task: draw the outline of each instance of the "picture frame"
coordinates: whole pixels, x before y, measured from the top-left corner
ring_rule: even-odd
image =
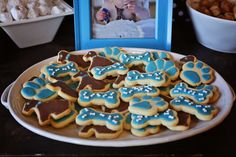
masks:
[[[113,47],[111,46],[125,47],[149,48],[171,51],[172,21],[173,5],[173,0],[155,0],[156,4],[155,15],[156,18],[155,23],[155,34],[154,38],[115,38],[99,39],[93,38],[92,31],[92,23],[91,8],[92,0],[74,0],[74,16],[75,42],[75,46],[76,50],[95,48],[104,47]]]

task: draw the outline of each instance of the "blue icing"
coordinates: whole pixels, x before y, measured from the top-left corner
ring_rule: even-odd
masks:
[[[158,59],[154,61],[148,63],[145,68],[146,72],[164,71],[165,72],[170,76],[172,77],[176,75],[177,74],[179,70],[178,69],[175,65],[173,61],[170,60]]]
[[[169,109],[165,110],[167,111],[161,112],[159,113],[151,116],[147,116],[135,114],[132,114],[131,117],[132,121],[131,122],[132,125],[143,125],[149,121],[158,120],[162,120],[170,122],[172,122],[176,121],[177,118],[173,110]]]
[[[126,116],[125,122],[128,124],[132,123],[131,122],[131,113],[127,113],[129,114],[127,115]]]
[[[185,65],[186,67],[191,69],[194,68],[194,63],[192,62],[187,62]]]
[[[201,62],[197,62],[196,65],[197,68],[200,69],[202,68],[204,64]]]
[[[151,56],[152,56],[150,52],[146,52],[142,54],[121,54],[119,58],[122,63],[126,65],[129,65],[134,63],[135,62],[145,62],[147,63],[151,61]]]
[[[156,129],[157,127],[158,126],[154,126],[150,125],[144,128],[136,129],[135,128],[136,131],[141,132],[145,132],[149,129]]]
[[[119,60],[119,56],[121,53],[120,49],[116,47],[110,48],[111,47],[106,47],[105,46],[104,51],[100,52],[99,55],[104,57],[108,57],[115,60]]]
[[[212,113],[215,109],[213,105],[202,105],[194,103],[185,98],[181,96],[180,96],[176,98],[169,103],[174,107],[175,106],[179,106],[188,107],[196,111],[198,111],[196,112],[202,115],[211,115]]]
[[[203,74],[205,75],[202,75],[202,79],[206,81],[211,79],[211,75],[207,74]]]
[[[210,95],[212,95],[212,92],[206,89],[192,89],[187,86],[187,84],[180,82],[182,83],[177,84],[171,91],[171,96],[176,96],[180,95],[185,96],[189,98],[194,100],[195,102],[199,102],[199,103],[203,102],[208,98],[209,98]]]
[[[55,119],[51,119],[56,123],[60,123],[63,122],[72,117],[77,113],[73,110],[69,113],[69,114],[61,118],[56,120]]]
[[[57,93],[50,90],[45,87],[47,82],[48,81],[41,79],[43,78],[36,78],[31,81],[29,81],[24,84],[22,90],[21,88],[21,92],[22,96],[26,98],[27,99],[33,99],[35,98],[37,100],[42,99],[46,99],[51,97],[55,95]]]
[[[204,84],[201,85],[196,87],[196,89],[206,89],[210,91],[213,91],[215,87],[212,85],[202,85]]]
[[[131,105],[134,109],[135,108],[143,109],[147,110],[152,108],[152,104],[151,106],[150,102],[146,101],[141,101],[143,102],[138,102]]]
[[[100,67],[96,67],[92,68],[91,72],[94,74],[92,75],[101,76],[109,72],[116,71],[127,71],[128,69],[124,64],[120,63],[119,64],[118,62],[114,64],[109,66]]]
[[[86,108],[82,109],[77,117],[77,118],[79,121],[83,121],[86,122],[84,121],[95,120],[104,121],[114,126],[118,126],[122,124],[123,118],[123,116],[121,114],[117,113],[104,113],[96,111],[90,108]]]
[[[168,54],[165,52],[161,52],[163,51],[159,52],[152,52],[154,60],[159,59],[169,58]]]
[[[121,97],[124,98],[128,98],[132,97],[137,94],[156,94],[159,90],[156,88],[152,86],[139,86],[135,87],[123,87],[119,89],[120,94],[121,92]]]
[[[70,84],[69,83],[69,87],[73,90],[76,90],[78,86],[79,82],[74,82]]]
[[[73,62],[69,61],[68,60],[66,64],[64,64],[54,63],[48,66],[46,66],[46,70],[45,70],[48,75],[52,77],[58,77],[66,75],[71,73],[72,75],[77,73],[79,72],[77,68],[77,65]]]
[[[163,77],[164,75],[163,73],[158,71],[153,73],[141,73],[135,70],[131,70],[133,71],[129,71],[127,74],[126,80],[130,81],[130,82],[134,81],[143,80],[151,80],[157,82],[161,82],[165,81],[165,77]]]
[[[84,102],[90,102],[95,99],[103,100],[108,103],[111,104],[115,104],[119,103],[119,96],[117,91],[115,90],[113,90],[105,92],[93,93],[92,91],[88,90],[84,89],[86,90],[81,90],[79,93],[79,101]]]
[[[182,71],[182,75],[188,80],[192,83],[195,84],[195,83],[199,83],[201,81],[200,77],[197,72],[193,71],[186,70]]]
[[[206,68],[201,69],[202,73],[210,73],[210,70],[212,70],[208,67]]]

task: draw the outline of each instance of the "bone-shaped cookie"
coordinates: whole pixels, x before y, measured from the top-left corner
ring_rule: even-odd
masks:
[[[51,100],[57,97],[58,95],[57,93],[47,88],[46,89],[46,84],[49,82],[41,78],[37,77],[33,77],[28,81],[23,84],[23,88],[21,90],[21,94],[25,99],[32,100],[36,100],[44,102],[50,100]]]
[[[85,70],[89,67],[90,63],[89,62],[85,62],[83,59],[83,55],[79,55],[81,54],[77,55],[71,54],[68,52],[64,50],[63,50],[59,52],[58,55],[58,62],[62,62],[61,63],[65,61],[72,61],[76,63],[80,69],[81,70]]]
[[[26,102],[23,108],[22,113],[25,115],[30,115],[35,112],[37,116],[39,124],[42,126],[49,124],[50,124],[51,117],[52,118],[56,120],[61,118],[71,113],[71,109],[72,103],[66,100],[60,99],[57,99],[53,100],[45,102],[35,101],[37,100]]]
[[[105,82],[101,80],[97,80],[93,78],[93,77],[88,74],[88,72],[82,71],[79,72],[71,78],[73,79],[71,80],[78,81],[79,81],[79,84],[76,90],[79,92],[80,90],[85,89],[89,89],[95,91],[106,91],[110,88],[109,87],[110,84]]]
[[[72,76],[79,72],[79,69],[76,63],[69,61],[65,61],[64,65],[63,63],[52,63],[49,65],[44,66],[41,70],[42,73],[46,75],[46,77],[49,81],[53,82],[58,81],[52,78],[55,77],[69,76],[67,75]]]
[[[83,126],[79,131],[79,136],[84,138],[88,138],[94,136],[98,139],[113,139],[118,137],[123,131],[123,129],[121,129],[117,131],[111,130],[106,127],[107,126],[94,125],[91,125],[87,126]]]
[[[139,129],[144,128],[150,125],[156,126],[156,125],[173,126],[177,125],[179,120],[177,116],[177,112],[171,109],[168,109],[165,111],[152,116],[146,116],[142,115],[134,114],[131,115],[131,126],[136,129]]]
[[[115,131],[119,130],[123,128],[123,121],[124,119],[122,115],[118,113],[105,113],[96,111],[90,108],[85,108],[81,110],[79,114],[76,118],[76,124],[83,126],[91,125],[95,125],[106,126],[107,128],[112,130]]]
[[[120,103],[118,107],[111,109],[104,106],[101,107],[103,107],[103,111],[105,111],[107,113],[113,113],[117,112],[123,114],[128,112],[129,103],[127,102],[123,102],[125,101],[120,100]]]
[[[165,73],[161,72],[147,73],[141,73],[137,71],[133,70],[134,71],[130,71],[127,73],[127,77],[125,79],[125,86],[129,86],[140,85],[150,85],[156,87],[164,86],[170,82],[170,80]]]
[[[152,54],[149,52],[144,52],[146,53],[138,54],[121,54],[119,58],[120,62],[128,66],[129,67],[140,65],[145,65],[152,60]]]
[[[144,97],[138,98],[134,98],[130,101],[130,105],[128,109],[129,109],[130,113],[143,115],[147,116],[151,116],[157,114],[159,112],[166,111],[164,110],[168,109],[169,104],[160,97],[142,96]]]
[[[80,91],[79,94],[78,102],[81,106],[86,107],[93,105],[99,105],[99,106],[103,105],[107,107],[108,108],[114,108],[118,107],[120,103],[119,94],[116,90],[112,90],[105,92],[95,92],[88,90],[85,89]]]
[[[65,83],[61,81],[58,81],[54,83],[50,83],[46,85],[47,88],[53,91],[58,93],[58,95],[67,100],[74,102],[76,101],[78,97],[78,93],[74,90],[70,88],[71,87],[65,84]]]
[[[171,101],[170,102],[171,107],[177,111],[182,111],[196,116],[198,119],[206,121],[207,120],[211,120],[218,111],[219,110],[212,105],[203,105],[197,104],[182,96],[178,96],[180,97],[177,97]]]
[[[120,75],[125,75],[128,71],[129,70],[124,64],[117,62],[111,65],[105,66],[98,66],[91,69],[91,73],[92,73],[94,78],[98,80],[102,80],[106,78],[108,76],[112,76],[114,77]]]
[[[137,97],[141,97],[146,95],[149,96],[158,96],[160,92],[161,91],[157,88],[152,86],[138,86],[134,87],[125,87],[119,88],[119,92],[121,93],[121,99],[126,102],[129,102],[132,98]]]
[[[190,99],[199,104],[204,104],[208,103],[210,99],[213,95],[212,91],[205,89],[195,89],[188,87],[189,86],[185,83],[181,82],[175,85],[175,87],[170,90],[170,93],[171,97],[176,98],[174,97],[182,96],[186,97]]]
[[[210,91],[212,91],[213,95],[209,100],[208,104],[209,103],[214,103],[218,100],[220,96],[220,92],[217,86],[213,85],[208,85],[205,84],[198,86],[195,88],[200,90],[201,89],[206,89]]]
[[[189,129],[191,122],[191,115],[187,113],[180,111],[178,112],[177,113],[177,114],[179,121],[177,125],[175,126],[167,126],[168,129],[176,131],[184,131],[188,129]]]

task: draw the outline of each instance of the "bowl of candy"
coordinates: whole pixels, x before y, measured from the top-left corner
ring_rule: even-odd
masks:
[[[73,14],[73,9],[68,4],[61,0],[0,0],[0,27],[6,32],[19,48],[24,48],[28,47],[42,44],[50,42],[54,39],[55,35],[65,16]]]
[[[236,0],[187,0],[186,2],[192,21],[196,34],[198,41],[203,45],[211,49],[222,52],[229,53],[236,53]]]

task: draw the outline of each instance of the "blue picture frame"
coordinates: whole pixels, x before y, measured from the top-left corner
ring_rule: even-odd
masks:
[[[75,35],[75,42],[76,50],[95,48],[111,46],[127,47],[148,48],[160,49],[170,51],[171,49],[172,22],[173,4],[173,0],[156,0],[156,25],[155,38],[147,38],[125,39],[121,38],[115,39],[96,39],[92,38],[91,23],[91,4],[92,0],[74,0],[74,13]]]

